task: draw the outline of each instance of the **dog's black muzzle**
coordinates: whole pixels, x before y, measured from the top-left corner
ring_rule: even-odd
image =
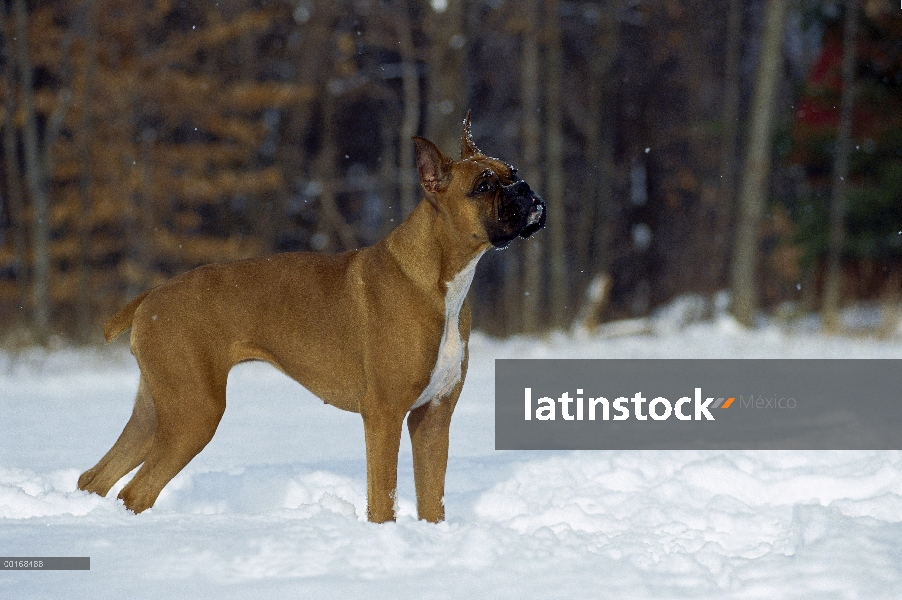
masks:
[[[515,237],[527,238],[545,226],[546,217],[546,206],[541,197],[534,193],[526,182],[518,178],[511,183],[502,187],[500,200],[499,221],[496,233],[492,238],[492,243],[498,248],[506,247]]]

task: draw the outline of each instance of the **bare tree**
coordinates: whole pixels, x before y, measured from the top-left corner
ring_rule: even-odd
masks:
[[[82,165],[78,186],[79,191],[78,244],[76,306],[77,334],[81,343],[86,343],[90,340],[92,329],[90,270],[91,236],[92,218],[91,185],[93,166],[93,156],[91,150],[94,122],[90,104],[95,88],[97,53],[97,20],[95,0],[85,0],[84,9],[84,25],[85,53],[83,81],[78,99],[81,117],[76,136],[76,153]]]
[[[439,147],[450,151],[460,145],[460,127],[461,119],[466,109],[464,73],[466,58],[467,39],[464,33],[463,0],[448,0],[443,10],[430,10],[427,25],[431,36],[430,59],[430,71],[428,75],[428,92],[427,137],[435,142]]]
[[[34,96],[32,70],[28,46],[28,16],[24,0],[14,0],[14,15],[16,36],[17,61],[19,69],[22,106],[25,116],[23,132],[26,178],[33,211],[32,234],[32,250],[34,254],[33,283],[33,302],[32,325],[38,342],[43,345],[47,343],[50,334],[49,251],[50,228],[49,223],[49,203],[46,176],[39,146]]]
[[[565,326],[568,295],[565,248],[565,225],[567,218],[564,203],[564,138],[562,120],[562,102],[561,79],[564,72],[559,0],[545,0],[547,50],[545,75],[546,97],[546,131],[545,142],[547,166],[546,199],[555,217],[549,222],[548,259],[550,274],[550,287],[549,291],[551,326],[559,328]]]
[[[340,242],[342,250],[351,250],[357,248],[356,237],[352,227],[346,222],[339,209],[337,202],[337,175],[336,171],[337,149],[337,134],[335,130],[335,118],[334,114],[336,99],[329,89],[325,89],[323,95],[322,121],[321,128],[323,136],[323,142],[316,163],[315,172],[321,186],[319,197],[320,207],[319,216],[321,233],[331,230],[335,232]]]
[[[723,109],[722,113],[723,129],[721,140],[721,159],[720,164],[719,209],[714,230],[714,254],[717,265],[709,270],[708,292],[712,294],[716,292],[725,267],[728,253],[728,234],[736,195],[735,191],[737,164],[737,151],[739,140],[740,64],[741,52],[743,4],[742,0],[729,0],[727,36],[727,50],[725,64],[725,73]]]
[[[537,189],[542,189],[540,170],[541,98],[541,88],[539,78],[541,66],[537,24],[540,19],[540,8],[538,0],[524,0],[522,9],[526,22],[522,35],[521,64],[521,136],[523,147],[523,171],[529,174],[531,185]],[[526,241],[526,249],[523,264],[522,286],[516,281],[507,281],[506,285],[515,285],[522,293],[522,306],[523,332],[530,333],[537,331],[538,327],[542,285],[543,257],[541,237],[535,236]],[[553,220],[560,215],[552,215]]]
[[[418,198],[418,180],[414,172],[414,146],[410,138],[416,135],[420,119],[420,91],[411,20],[409,2],[405,0],[396,9],[397,34],[402,62],[403,112],[400,146],[400,166],[399,170],[401,193],[401,209],[404,218],[413,210]]]
[[[614,0],[600,7],[595,34],[595,42],[589,63],[585,133],[585,152],[592,173],[582,179],[581,217],[576,224],[576,265],[591,276],[577,322],[592,329],[598,324],[610,290],[610,247],[612,236],[612,217],[616,128],[614,99],[616,79],[614,68],[620,42],[618,15],[621,5],[620,0]],[[594,245],[594,256],[589,252]]]
[[[857,8],[855,0],[846,0],[845,9],[842,68],[842,79],[843,83],[840,101],[840,116],[834,157],[826,274],[823,303],[823,318],[825,327],[828,332],[836,332],[839,328],[839,310],[842,282],[842,254],[845,237],[845,221],[847,182],[851,141],[852,112],[854,106],[856,91],[855,79],[856,53],[855,43],[857,24]]]
[[[775,99],[782,72],[782,46],[787,0],[769,0],[765,10],[762,39],[749,127],[749,137],[738,197],[738,214],[731,269],[732,313],[741,324],[751,326],[757,305],[757,285],[758,229],[764,209],[771,163],[772,137],[775,108]]]
[[[5,160],[6,198],[9,208],[12,235],[15,254],[13,269],[18,294],[17,303],[22,308],[29,304],[26,292],[27,264],[27,241],[26,237],[27,227],[25,215],[24,202],[19,166],[15,117],[17,109],[15,90],[17,90],[15,60],[10,47],[10,41],[13,36],[7,36],[2,43],[5,79],[3,137],[3,144]]]

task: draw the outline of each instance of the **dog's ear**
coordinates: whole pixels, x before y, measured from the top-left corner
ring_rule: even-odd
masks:
[[[470,112],[468,109],[463,124],[463,128],[461,152],[461,160],[466,160],[482,153],[480,151],[475,145],[472,139],[470,123]]]
[[[415,144],[417,166],[421,183],[428,199],[434,203],[436,193],[445,189],[451,178],[452,159],[448,158],[435,144],[425,138],[414,136],[413,140]]]

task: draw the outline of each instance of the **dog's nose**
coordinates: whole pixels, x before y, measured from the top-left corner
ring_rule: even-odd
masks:
[[[543,221],[543,217],[545,216],[545,203],[539,198],[534,196],[533,204],[531,207],[527,217],[527,225],[537,224]]]
[[[513,197],[525,196],[531,191],[529,185],[523,179],[512,183],[506,186],[502,186],[506,196]]]
[[[546,219],[547,212],[545,203],[538,195],[532,194],[531,202],[528,211],[525,226],[519,235],[522,238],[528,238],[533,234],[544,227]]]

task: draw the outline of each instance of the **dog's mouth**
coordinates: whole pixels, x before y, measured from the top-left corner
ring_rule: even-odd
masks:
[[[544,201],[530,189],[527,183],[517,178],[514,182],[503,187],[501,196],[495,235],[491,236],[492,242],[496,249],[502,249],[508,246],[513,239],[520,237],[526,239],[544,227],[546,219],[546,206]]]
[[[520,232],[519,237],[524,239],[528,238],[545,226],[546,218],[546,207],[544,201],[539,197],[532,193],[533,202],[527,215],[525,227]]]

